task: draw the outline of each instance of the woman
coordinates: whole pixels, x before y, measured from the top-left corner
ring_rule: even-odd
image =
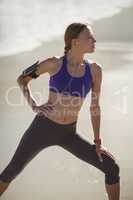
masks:
[[[58,58],[56,57],[49,58],[40,63],[36,63],[27,69],[18,77],[17,81],[25,98],[33,110],[37,113],[33,121],[24,134],[12,159],[0,176],[0,195],[4,192],[14,178],[20,173],[33,157],[46,147],[53,145],[59,145],[80,159],[94,166],[100,170],[105,174],[105,184],[109,200],[119,200],[120,186],[119,167],[113,156],[102,147],[100,136],[100,109],[99,100],[102,77],[102,71],[100,66],[95,63],[90,63],[84,59],[84,53],[93,53],[95,50],[95,40],[93,32],[89,25],[81,23],[72,23],[66,29],[64,38],[65,42],[65,51],[63,56]],[[92,144],[80,137],[76,132],[76,125],[79,112],[86,96],[91,89],[91,103],[90,107],[91,119],[94,132],[94,144]],[[47,72],[50,74],[49,87],[49,97],[46,104],[38,106],[31,95],[28,84],[34,77],[34,79]]]

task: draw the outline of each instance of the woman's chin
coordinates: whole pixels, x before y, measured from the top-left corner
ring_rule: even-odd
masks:
[[[86,53],[94,53],[95,51],[95,47],[93,48],[88,50]]]

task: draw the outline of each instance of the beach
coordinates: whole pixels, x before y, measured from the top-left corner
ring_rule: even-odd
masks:
[[[133,200],[133,195],[132,189],[133,185],[132,172],[133,161],[132,152],[133,130],[132,123],[133,115],[132,111],[133,93],[132,94],[133,81],[132,77],[133,73],[133,68],[132,64],[133,60],[133,52],[132,43],[113,43],[103,43],[97,43],[96,52],[92,54],[87,54],[85,58],[93,60],[101,65],[103,77],[100,101],[101,111],[101,126],[100,130],[103,144],[116,158],[120,166],[121,184],[121,200]],[[68,152],[57,146],[52,146],[39,153],[26,167],[23,171],[13,182],[7,191],[1,198],[1,200],[15,200],[19,199],[40,200],[62,200],[75,200],[87,199],[103,200],[107,199],[104,186],[104,176],[100,171],[75,157]],[[0,60],[1,71],[0,76],[0,108],[1,112],[0,119],[0,171],[4,169],[12,157],[19,142],[23,134],[30,124],[35,116],[35,114],[25,102],[16,81],[23,69],[37,60],[41,61],[50,56],[61,56],[63,51],[63,41],[59,40],[54,40],[56,41],[49,42],[33,50],[10,56],[1,57]],[[82,107],[78,118],[77,131],[82,137],[89,141],[93,142],[93,132],[90,117],[89,107],[90,103],[90,94],[88,94]],[[48,85],[49,75],[45,74],[38,79],[31,81],[30,85],[32,93],[38,103],[43,103],[47,101],[48,95]]]

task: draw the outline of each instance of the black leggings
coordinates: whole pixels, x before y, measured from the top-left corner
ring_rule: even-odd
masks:
[[[102,171],[105,175],[105,183],[108,184],[114,184],[119,182],[119,167],[117,163],[111,158],[108,156],[104,154],[102,155],[103,159],[103,162],[100,162],[96,153],[95,149],[95,145],[90,143],[82,138],[79,134],[76,133],[76,122],[69,124],[59,124],[51,120],[44,116],[38,115],[37,114],[27,130],[25,132],[19,144],[13,157],[6,168],[5,169],[1,174],[0,176],[0,180],[4,181],[5,182],[11,182],[24,168],[29,162],[31,160],[42,150],[47,147],[53,145],[58,145],[62,147],[80,159],[94,166]]]

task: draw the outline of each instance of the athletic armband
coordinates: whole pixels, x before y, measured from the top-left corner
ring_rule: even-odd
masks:
[[[23,71],[22,74],[24,76],[29,76],[35,79],[36,78],[40,75],[35,74],[37,73],[36,72],[39,61],[38,61]]]

